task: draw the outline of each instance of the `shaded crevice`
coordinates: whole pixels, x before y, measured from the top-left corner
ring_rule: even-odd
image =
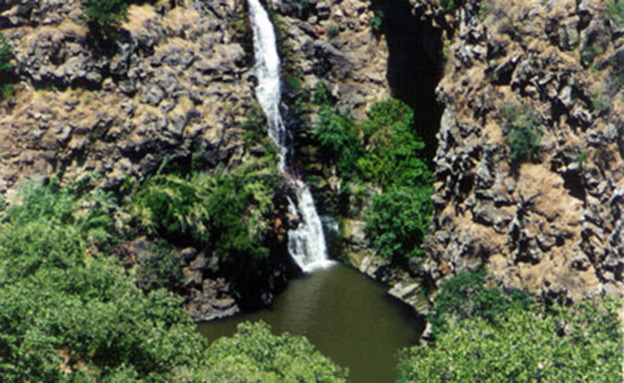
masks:
[[[442,30],[433,26],[430,19],[414,13],[409,0],[400,0],[388,1],[374,0],[372,8],[377,12],[383,12],[383,21],[380,32],[386,37],[389,53],[387,75],[387,79],[394,97],[404,102],[414,109],[416,127],[426,144],[425,154],[430,159],[434,158],[437,146],[436,135],[439,129],[443,109],[436,99],[435,90],[442,76],[444,59],[443,55]]]
[[[564,188],[568,190],[568,192],[571,196],[585,202],[586,197],[586,193],[583,181],[581,175],[578,171],[569,171],[563,174],[562,174],[564,181]]]

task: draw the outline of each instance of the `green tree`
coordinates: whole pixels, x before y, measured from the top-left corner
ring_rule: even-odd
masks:
[[[85,247],[90,241],[89,234],[97,225],[90,219],[89,230],[83,230],[79,201],[56,187],[25,187],[18,202],[3,212],[0,230],[0,363],[0,374],[3,382],[67,382],[112,381],[123,378],[123,382],[173,382],[177,370],[198,367],[206,348],[203,339],[197,335],[180,299],[163,290],[157,290],[146,295],[141,291],[116,259],[108,257],[86,257]]]
[[[272,382],[330,383],[346,382],[346,373],[316,351],[306,339],[289,335],[275,336],[262,324],[241,326],[237,335],[230,339],[221,339],[210,346],[196,330],[183,306],[182,299],[163,289],[143,292],[117,259],[100,253],[87,255],[85,249],[89,231],[79,229],[81,203],[69,194],[55,187],[31,187],[25,189],[18,202],[2,213],[0,227],[0,357],[0,375],[3,383],[87,383],[91,382],[122,383],[181,383]]]
[[[433,181],[433,175],[423,158],[422,151],[425,147],[424,142],[414,129],[414,115],[412,109],[400,101],[395,99],[374,104],[367,113],[368,118],[361,127],[365,140],[366,152],[358,161],[358,165],[365,179],[376,183],[385,189],[394,186],[409,186],[407,187],[430,185]]]
[[[190,243],[208,253],[214,253],[219,261],[217,266],[223,268],[235,280],[244,281],[248,273],[256,272],[264,267],[270,254],[269,248],[272,240],[272,222],[275,210],[274,201],[278,172],[275,165],[276,162],[272,152],[260,158],[251,159],[226,171],[219,169],[211,173],[196,173],[186,177],[175,174],[157,174],[136,187],[127,199],[124,209],[132,216],[131,222],[149,233],[174,242]]]
[[[346,114],[341,114],[334,111],[329,105],[322,106],[319,114],[320,122],[314,133],[316,138],[319,143],[324,160],[329,162],[335,165],[342,178],[349,179],[358,179],[357,161],[361,154],[360,145],[358,141],[358,134],[351,118]]]
[[[379,255],[389,260],[400,263],[414,257],[422,256],[423,252],[420,247],[425,240],[433,210],[431,199],[432,190],[428,187],[416,188],[409,188],[403,187],[390,190],[374,197],[371,205],[365,214],[366,224],[365,228],[367,236],[371,239],[373,246]]]
[[[299,382],[320,383],[347,383],[347,372],[336,365],[317,351],[314,346],[304,338],[294,336],[288,333],[278,336],[272,335],[269,326],[260,322],[253,324],[243,324],[239,325],[237,334],[230,338],[223,338],[215,342],[210,348],[208,355],[208,371],[205,376],[208,383],[243,382],[260,382],[283,383]]]
[[[449,317],[447,330],[436,338],[435,347],[417,346],[405,353],[401,362],[399,383],[433,382],[462,383],[491,383],[508,382],[527,383],[594,382],[615,383],[621,381],[623,357],[622,352],[623,340],[617,313],[618,305],[612,298],[604,301],[582,302],[571,309],[556,306],[549,313],[542,313],[538,310],[527,310],[515,305],[503,313],[495,325],[480,317],[463,320],[456,316]]]
[[[518,290],[510,290],[506,292],[497,286],[488,286],[485,269],[480,269],[473,271],[463,271],[456,276],[445,280],[441,284],[439,292],[435,298],[435,306],[428,315],[427,319],[431,323],[434,336],[446,330],[446,324],[449,318],[456,317],[460,320],[465,320],[475,318],[481,318],[495,325],[503,316],[501,315],[515,305],[527,310],[536,305],[529,293]]]
[[[607,13],[608,17],[613,23],[616,27],[620,28],[624,26],[624,1],[609,1],[607,8]]]
[[[125,0],[82,0],[83,11],[86,16],[88,21],[98,24],[105,27],[115,26],[126,19],[127,17],[129,2]]]
[[[314,100],[321,105],[319,116],[320,122],[315,131],[315,136],[319,144],[324,161],[336,166],[338,173],[343,179],[375,183],[385,189],[397,186],[419,186],[432,184],[433,175],[422,155],[425,145],[422,139],[414,129],[414,113],[406,104],[394,99],[374,104],[367,113],[368,119],[358,126],[347,113],[340,113],[333,108],[324,88],[318,88]]]

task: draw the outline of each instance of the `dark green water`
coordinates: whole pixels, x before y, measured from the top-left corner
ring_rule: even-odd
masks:
[[[336,265],[328,269],[315,271],[298,279],[291,281],[286,291],[279,296],[271,308],[222,321],[208,323],[200,325],[200,331],[211,340],[232,335],[240,322],[263,320],[271,325],[274,333],[288,332],[305,336],[324,354],[340,365],[349,369],[351,383],[390,383],[396,381],[397,354],[400,349],[417,343],[423,324],[417,319],[410,308],[389,297],[384,287],[351,269],[341,265]]]

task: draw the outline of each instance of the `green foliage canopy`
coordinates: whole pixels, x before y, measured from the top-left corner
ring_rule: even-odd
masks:
[[[502,314],[496,325],[480,317],[463,320],[456,316],[449,317],[446,331],[437,337],[434,348],[423,346],[414,347],[405,355],[400,366],[401,376],[398,383],[434,382],[461,383],[490,383],[509,382],[525,383],[595,382],[614,383],[622,381],[622,336],[617,315],[617,302],[608,299],[604,302],[583,302],[571,309],[555,307],[552,312],[544,314],[536,310],[527,310],[514,305]]]
[[[82,3],[83,11],[89,21],[107,27],[116,25],[123,21],[127,16],[128,12],[129,2],[125,0],[83,0]]]
[[[433,183],[433,175],[423,157],[422,151],[425,147],[424,140],[415,132],[413,111],[407,105],[396,99],[392,99],[387,101],[374,104],[367,113],[368,120],[363,123],[362,128],[367,153],[358,160],[358,165],[365,179],[376,183],[384,188],[395,186],[406,186],[411,187],[429,185]]]
[[[410,188],[403,187],[393,189],[387,192],[374,196],[372,204],[365,214],[365,228],[367,235],[371,240],[377,253],[386,259],[397,262],[403,262],[414,257],[422,256],[423,252],[420,247],[425,240],[433,210],[433,206],[430,199],[431,191],[428,187],[416,188]]]
[[[479,317],[493,324],[500,318],[502,314],[515,305],[527,310],[535,304],[527,292],[516,290],[505,292],[498,286],[488,286],[484,268],[475,271],[463,272],[452,278],[443,281],[440,287],[440,292],[436,295],[434,308],[428,315],[428,320],[431,324],[434,335],[446,331],[446,323],[450,317],[457,317],[460,321]]]
[[[174,173],[155,175],[138,187],[127,199],[125,207],[138,225],[148,232],[159,235],[174,242],[184,238],[207,252],[215,252],[221,265],[237,272],[251,270],[269,257],[269,244],[274,207],[274,196],[278,174],[273,155],[269,153],[263,157],[253,159],[228,171],[218,170],[213,173],[195,173],[186,178]]]
[[[339,175],[347,180],[373,182],[386,189],[396,186],[410,186],[429,185],[433,180],[433,176],[422,156],[425,145],[422,139],[414,129],[414,118],[413,111],[401,101],[393,99],[374,104],[367,113],[368,119],[360,125],[356,125],[348,114],[340,113],[333,108],[327,96],[317,91],[316,102],[321,103],[320,122],[315,130],[315,134],[325,161],[336,165]]]
[[[211,347],[208,354],[208,365],[207,382],[211,383],[232,382],[253,382],[280,383],[303,382],[328,383],[347,383],[347,372],[334,364],[330,360],[319,353],[312,344],[304,338],[296,337],[287,333],[280,336],[272,335],[267,324],[261,323],[239,325],[237,334],[230,338],[223,338],[215,342]]]
[[[433,309],[429,316],[435,340],[433,347],[417,346],[405,351],[400,364],[400,383],[433,382],[460,383],[516,382],[520,383],[547,382],[597,382],[614,383],[621,381],[623,357],[621,350],[624,345],[618,315],[619,303],[608,297],[604,300],[583,301],[570,308],[556,305],[545,308],[537,303],[528,293],[516,290],[505,291],[495,286],[489,286],[483,269],[471,272],[463,272],[442,284]]]
[[[86,382],[95,381],[152,382],[174,382],[175,371],[200,363],[204,340],[197,336],[180,299],[160,289],[146,296],[134,283],[116,259],[106,257],[90,258],[85,255],[90,233],[97,225],[80,217],[97,215],[81,214],[79,204],[72,196],[53,187],[29,187],[23,191],[21,202],[3,212],[0,230],[0,363],[0,374],[5,382]],[[100,219],[100,228],[106,230],[106,221]]]
[[[88,383],[93,382],[116,383],[191,383],[267,382],[336,383],[346,382],[346,373],[316,351],[306,339],[288,335],[274,336],[264,324],[243,325],[232,339],[222,339],[210,346],[196,330],[184,308],[181,300],[162,288],[145,293],[137,287],[131,274],[127,273],[117,259],[98,253],[96,258],[86,254],[85,247],[91,240],[87,235],[97,226],[93,221],[87,226],[81,216],[99,216],[79,211],[84,202],[55,187],[31,187],[24,190],[20,203],[2,212],[0,219],[0,366],[0,375],[3,383]],[[105,221],[101,229],[107,230]]]
[[[512,164],[517,165],[527,161],[535,161],[539,160],[539,146],[542,134],[542,125],[539,116],[531,110],[520,112],[518,106],[513,104],[506,104],[503,109],[503,113],[505,118],[505,124],[504,131],[507,143],[510,149],[510,156]]]
[[[624,27],[624,2],[620,1],[610,1],[607,6],[607,13],[608,17],[615,25],[615,26],[619,28]]]
[[[11,95],[13,91],[13,85],[8,82],[10,74],[13,68],[12,62],[13,56],[13,50],[5,36],[0,32],[0,101],[3,99],[8,99]]]

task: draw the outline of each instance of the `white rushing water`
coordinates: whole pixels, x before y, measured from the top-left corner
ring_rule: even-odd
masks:
[[[290,230],[288,234],[288,249],[291,256],[304,272],[309,272],[315,269],[329,266],[333,263],[328,258],[326,244],[321,221],[316,210],[312,195],[307,185],[287,173],[286,168],[289,149],[288,148],[287,131],[282,119],[279,106],[281,101],[280,60],[278,54],[274,28],[266,11],[258,0],[248,0],[250,17],[253,30],[255,61],[254,69],[259,82],[255,89],[256,96],[268,120],[269,135],[275,143],[278,149],[280,171],[284,174],[296,191],[297,199],[297,205],[289,199],[289,214],[298,215],[301,219],[299,225],[296,230]]]

